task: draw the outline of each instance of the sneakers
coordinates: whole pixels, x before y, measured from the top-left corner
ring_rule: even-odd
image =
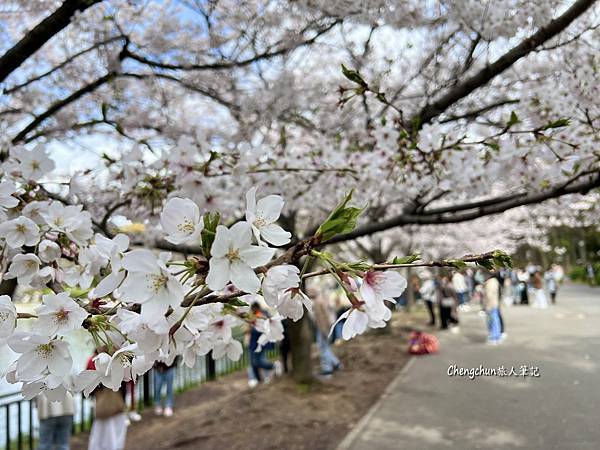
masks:
[[[173,409],[170,407],[166,407],[164,410],[164,417],[169,417],[173,416]]]
[[[258,384],[258,380],[257,380],[253,378],[248,380],[248,386],[251,388],[255,388]]]
[[[142,417],[140,414],[135,411],[131,411],[128,413],[128,417],[131,422],[137,422],[141,421]]]
[[[163,410],[161,406],[155,406],[154,410],[154,414],[157,416],[162,416],[163,414]]]

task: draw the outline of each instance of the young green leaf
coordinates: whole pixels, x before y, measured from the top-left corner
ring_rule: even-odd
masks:
[[[323,224],[318,229],[315,235],[321,237],[321,241],[326,241],[338,234],[343,234],[351,232],[356,226],[358,217],[364,208],[351,207],[347,206],[352,197],[353,191],[350,191],[343,200],[332,212]]]
[[[511,112],[510,118],[506,126],[507,129],[511,128],[511,127],[520,122],[520,120],[515,112]]]
[[[343,64],[341,66],[343,75],[349,80],[365,88],[368,86],[367,84],[357,70],[349,69]]]
[[[569,125],[571,121],[567,118],[563,118],[552,122],[551,122],[547,124],[541,128],[542,131],[545,130],[564,127]]]
[[[210,258],[210,253],[215,237],[216,229],[219,224],[220,220],[220,215],[218,212],[212,213],[209,212],[203,216],[204,225],[203,229],[201,233],[202,245],[203,253],[206,258]]]
[[[420,259],[420,254],[413,254],[415,255],[410,255],[402,257],[395,257],[392,262],[394,264],[410,264]]]

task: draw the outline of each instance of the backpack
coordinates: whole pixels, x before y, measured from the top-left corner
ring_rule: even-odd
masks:
[[[408,350],[409,354],[418,355],[428,354],[437,352],[439,348],[439,343],[438,339],[434,336],[429,334],[417,331],[412,331],[410,338],[409,346]]]

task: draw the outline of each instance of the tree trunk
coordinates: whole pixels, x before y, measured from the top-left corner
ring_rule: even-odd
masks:
[[[310,384],[313,380],[313,370],[311,356],[311,348],[313,340],[310,321],[306,310],[301,319],[296,322],[291,322],[289,328],[289,335],[291,348],[292,366],[292,374],[294,379],[297,383]]]

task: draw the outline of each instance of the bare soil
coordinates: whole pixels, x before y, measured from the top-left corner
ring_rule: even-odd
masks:
[[[410,330],[414,327],[423,328],[424,315],[399,313],[395,317],[389,334],[368,334],[334,347],[334,351],[342,361],[344,369],[328,379],[320,379],[311,386],[299,386],[286,376],[252,389],[248,388],[245,370],[202,385],[177,396],[174,416],[170,418],[154,417],[150,409],[144,412],[142,421],[129,426],[126,450],[170,449],[191,450],[213,449],[246,450],[258,449],[315,450],[334,449],[377,399],[408,360],[407,341]],[[73,450],[86,449],[87,433],[74,437],[72,445]]]

